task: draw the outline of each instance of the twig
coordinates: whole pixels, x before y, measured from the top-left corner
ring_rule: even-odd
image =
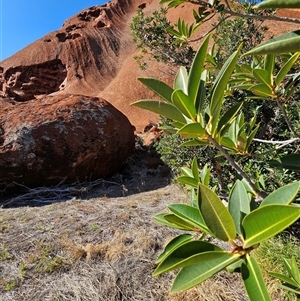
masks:
[[[202,39],[212,32],[217,28],[226,20],[231,17],[229,16],[224,16],[226,17],[222,17],[224,18],[218,22],[215,26],[211,26],[213,27],[208,31],[199,37],[195,39],[189,41],[192,42],[196,42]]]
[[[258,190],[254,183],[253,183],[251,179],[243,170],[239,165],[229,154],[224,148],[220,145],[210,136],[208,137],[209,141],[215,148],[221,152],[223,156],[227,159],[230,164],[238,173],[249,185],[253,190],[256,193],[257,197],[256,201],[259,202],[265,198],[266,197],[266,193]]]
[[[20,196],[14,197],[7,201],[1,202],[0,205],[2,207],[15,206],[15,205],[19,206],[31,204],[39,205],[43,205],[50,204],[56,202],[60,202],[75,196],[82,196],[83,193],[87,193],[94,187],[104,183],[109,184],[117,185],[121,186],[121,184],[115,182],[99,179],[94,181],[79,183],[68,184],[63,184],[64,181],[61,181],[58,185],[50,187],[44,187],[30,188],[21,184],[13,183],[18,187],[28,191]]]
[[[295,23],[300,24],[300,19],[296,18],[284,17],[273,16],[267,15],[260,15],[252,14],[240,13],[235,11],[231,8],[229,3],[228,0],[225,0],[225,1],[227,8],[228,9],[224,8],[222,12],[229,15],[234,16],[245,18],[256,19],[265,20],[269,20],[283,22]],[[208,2],[207,1],[199,0],[188,0],[186,1],[196,5],[208,6]]]
[[[280,144],[281,146],[279,147],[282,147],[293,143],[300,140],[300,138],[294,138],[287,140],[283,141],[279,141],[267,140],[258,139],[254,139],[252,140],[258,142],[262,143],[266,143],[275,145]]]
[[[298,135],[294,129],[293,128],[288,116],[284,107],[280,101],[280,100],[277,99],[277,104],[279,107],[282,113],[287,124],[289,129],[293,134],[294,136],[298,137]]]
[[[286,22],[300,24],[300,19],[296,18],[282,17],[275,16],[250,14],[240,13],[234,11],[230,9],[229,10],[225,9],[224,8],[223,12],[232,16],[234,16],[251,19],[266,20],[277,21],[282,22]]]
[[[274,152],[288,145],[300,140],[300,138],[294,138],[292,139],[291,139],[283,141],[271,141],[259,139],[253,139],[253,141],[261,143],[271,144],[274,145],[279,145],[277,144],[281,145],[277,147],[268,151],[263,152],[258,154],[252,154],[252,158],[253,157],[257,158]]]

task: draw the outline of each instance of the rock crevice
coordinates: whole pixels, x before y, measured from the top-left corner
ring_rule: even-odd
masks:
[[[54,59],[43,63],[27,66],[21,66],[8,68],[5,72],[0,73],[0,78],[1,96],[7,98],[12,98],[17,101],[24,101],[32,99],[37,95],[48,94],[61,90],[61,86],[67,75],[67,71],[65,65],[58,59]]]

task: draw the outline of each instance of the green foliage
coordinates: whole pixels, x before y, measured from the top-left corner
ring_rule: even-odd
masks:
[[[173,292],[188,289],[198,284],[227,267],[237,263],[241,266],[241,272],[250,300],[256,300],[257,296],[260,296],[259,300],[270,300],[266,287],[257,262],[250,254],[254,249],[258,248],[259,244],[282,231],[300,217],[300,207],[291,204],[300,187],[300,182],[295,182],[288,187],[284,187],[276,191],[266,200],[267,204],[254,209],[250,206],[251,197],[247,192],[243,184],[238,181],[230,193],[229,206],[225,206],[220,198],[208,187],[198,182],[197,198],[198,202],[197,207],[184,204],[174,204],[169,206],[170,213],[164,213],[164,220],[161,214],[155,220],[166,225],[165,220],[173,227],[195,232],[194,240],[190,235],[180,236],[170,242],[158,259],[158,265],[154,273],[155,277],[168,271],[180,268],[172,287]],[[210,242],[203,241],[204,235],[199,237],[199,233],[208,234],[221,240],[229,242],[232,246],[231,252],[224,250]],[[200,175],[193,178],[200,180]],[[243,203],[246,198],[248,206]]]
[[[237,89],[239,88],[246,89],[252,92],[254,96],[251,96],[252,99],[256,99],[278,101],[282,102],[283,96],[286,102],[292,94],[290,90],[292,87],[286,80],[287,73],[290,73],[294,65],[299,58],[300,52],[297,52],[290,56],[282,65],[276,64],[275,57],[273,54],[267,54],[262,60],[258,60],[255,56],[250,64],[244,64],[238,67],[233,81]]]
[[[296,294],[297,298],[297,300],[300,300],[300,271],[297,265],[296,261],[294,257],[293,256],[290,260],[285,258],[284,259],[284,263],[287,273],[288,271],[288,276],[281,274],[273,272],[270,272],[270,275],[275,277],[282,281],[282,286],[283,288]]]
[[[17,281],[15,280],[11,280],[7,282],[6,282],[4,286],[5,291],[10,291],[14,290],[17,286]]]
[[[193,49],[185,43],[181,40],[177,40],[176,36],[178,37],[182,37],[182,31],[186,31],[192,33],[196,28],[192,25],[190,26],[182,21],[178,21],[178,30],[175,29],[170,23],[166,16],[167,9],[162,8],[158,11],[155,11],[152,16],[146,17],[141,9],[138,10],[137,14],[133,19],[131,25],[131,30],[133,38],[133,42],[136,44],[137,48],[141,50],[141,54],[135,57],[141,68],[143,69],[147,67],[147,60],[154,59],[160,62],[169,63],[176,65],[189,66],[195,53]]]
[[[228,149],[243,154],[247,153],[248,149],[257,129],[252,132],[253,126],[250,125],[249,130],[246,130],[246,124],[244,120],[243,114],[237,115],[241,109],[241,105],[234,107],[221,116],[222,108],[225,99],[224,95],[233,71],[234,70],[238,59],[239,51],[233,53],[224,64],[211,88],[208,106],[204,110],[204,95],[206,95],[206,72],[204,69],[205,61],[209,39],[209,35],[204,41],[202,45],[197,52],[193,61],[189,73],[182,67],[176,75],[173,88],[169,87],[167,89],[170,92],[162,94],[166,87],[165,83],[155,80],[155,84],[150,79],[138,79],[144,84],[156,93],[163,100],[158,100],[146,99],[137,101],[133,105],[158,113],[177,122],[170,125],[181,137],[193,139],[194,143],[199,143],[203,145],[211,145],[216,141]]]
[[[299,30],[291,32],[269,40],[251,50],[246,53],[247,55],[274,54],[296,52],[300,50],[300,32]],[[268,0],[262,2],[254,7],[256,8],[267,9],[272,8],[270,9],[277,8],[299,8],[300,4],[299,0],[291,0],[287,1],[281,0]]]
[[[257,8],[276,8],[274,9],[281,8],[300,8],[300,4],[299,0],[289,0],[287,1],[283,0],[267,0],[260,3],[255,6]]]
[[[269,164],[275,167],[279,168],[283,168],[293,170],[300,171],[300,155],[298,154],[291,154],[293,155],[288,155],[281,158],[276,159],[278,160],[273,160],[269,161]]]
[[[279,235],[268,240],[260,244],[259,248],[258,248],[253,251],[253,255],[259,264],[262,270],[264,278],[267,280],[270,293],[276,293],[277,287],[274,283],[280,283],[279,280],[270,275],[274,273],[281,275],[285,275],[286,277],[290,277],[284,263],[288,258],[294,258],[298,266],[300,265],[299,240],[287,232],[284,232]],[[285,300],[296,300],[295,294],[286,290],[282,290],[282,297],[286,297]]]
[[[158,214],[154,219],[160,223],[176,229],[194,232],[194,236],[183,234],[171,241],[157,260],[158,265],[154,272],[155,276],[176,269],[180,269],[173,283],[172,291],[176,292],[188,289],[206,280],[225,268],[230,272],[240,272],[250,300],[271,300],[260,267],[252,252],[267,240],[279,234],[300,218],[300,207],[294,204],[300,188],[300,182],[294,181],[288,185],[283,185],[268,195],[263,191],[267,186],[261,171],[264,165],[266,175],[272,164],[281,168],[291,168],[298,172],[298,163],[294,164],[296,146],[292,151],[285,151],[284,156],[280,153],[282,148],[299,140],[297,131],[299,116],[294,119],[290,118],[288,109],[292,104],[299,80],[300,73],[296,72],[292,77],[288,75],[296,71],[295,66],[300,54],[294,46],[294,38],[270,42],[251,50],[252,44],[248,46],[246,55],[268,53],[263,58],[255,56],[245,59],[241,55],[243,45],[235,45],[237,50],[228,49],[222,53],[221,36],[216,55],[214,51],[208,52],[208,48],[210,36],[207,36],[199,48],[189,68],[181,67],[175,77],[172,87],[158,80],[144,78],[138,79],[155,93],[160,99],[145,99],[134,102],[135,106],[158,113],[169,120],[164,128],[186,139],[181,145],[187,147],[212,147],[216,153],[216,157],[223,157],[236,173],[233,178],[238,178],[233,185],[227,185],[230,194],[224,200],[219,197],[216,187],[211,188],[213,173],[206,163],[200,173],[197,159],[192,160],[190,168],[182,167],[183,176],[179,177],[178,181],[189,186],[191,193],[191,205],[175,204],[168,206],[168,212]],[[271,147],[263,147],[259,144],[266,142],[261,139],[266,133],[266,124],[260,124],[256,114],[251,115],[243,106],[245,97],[249,100],[249,108],[256,101],[262,102],[259,108],[266,107],[273,112],[267,123],[279,112],[285,122],[285,128],[278,124],[278,136],[291,139],[282,143],[270,141]],[[181,20],[177,20],[177,31],[168,29],[181,45],[186,45],[195,28]],[[200,3],[199,16],[194,10],[194,18],[200,22],[213,13],[222,11],[226,12],[225,6],[221,7],[220,1],[209,1],[210,4]],[[284,260],[290,277],[275,274],[287,284],[293,285],[292,290],[297,293],[298,271],[295,261]],[[221,248],[214,243],[204,240],[208,236],[228,243],[232,246],[230,251]],[[176,7],[184,1],[178,0],[163,0],[171,7]],[[242,19],[226,25],[231,30],[246,21]],[[220,53],[227,57],[218,71]],[[297,52],[276,57],[275,53],[287,51]],[[274,164],[274,153],[280,158],[280,163]],[[249,30],[254,31],[253,23],[249,22]],[[289,176],[294,180],[292,171]],[[260,39],[259,33],[255,38]],[[278,143],[279,147],[273,147]]]
[[[244,53],[261,43],[264,37],[264,34],[268,27],[263,26],[263,21],[258,19],[241,17],[236,17],[230,19],[226,18],[227,14],[226,12],[221,12],[219,16],[217,24],[213,24],[216,28],[213,37],[215,44],[215,51],[218,55],[218,60],[223,61],[232,53],[238,48],[241,43],[243,43],[241,52]],[[253,9],[253,5],[249,4],[247,1],[243,1],[237,8],[236,6],[236,12],[240,13],[249,14],[268,15],[273,13],[270,11],[260,11],[258,12]]]

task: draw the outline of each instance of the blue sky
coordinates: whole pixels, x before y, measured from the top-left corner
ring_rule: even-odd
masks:
[[[108,0],[0,0],[0,61],[12,55],[26,46],[50,32],[59,29],[65,20],[82,10],[89,7],[102,4],[108,2]]]

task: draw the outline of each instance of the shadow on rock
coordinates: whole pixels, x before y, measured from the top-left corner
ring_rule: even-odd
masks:
[[[143,192],[152,191],[166,186],[170,184],[172,178],[170,170],[159,157],[148,148],[144,147],[135,150],[134,154],[130,157],[119,172],[110,177],[91,181],[79,182],[68,184],[61,183],[55,186],[50,186],[31,188],[21,185],[14,186],[15,193],[2,191],[2,197],[0,200],[0,206],[3,208],[12,208],[26,206],[42,206],[60,202],[64,202],[73,199],[88,199],[106,197],[124,197]]]

